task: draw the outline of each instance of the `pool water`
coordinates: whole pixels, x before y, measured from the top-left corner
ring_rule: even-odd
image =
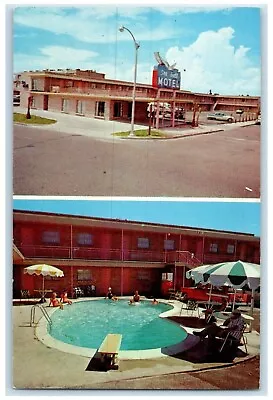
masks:
[[[160,348],[178,343],[185,339],[187,335],[185,331],[178,325],[168,319],[159,317],[160,313],[170,310],[172,307],[166,304],[160,303],[156,305],[152,305],[150,301],[142,301],[138,306],[130,306],[126,300],[113,301],[104,299],[102,300],[97,300],[76,302],[71,305],[65,306],[63,310],[58,309],[52,316],[52,325],[48,332],[53,337],[63,342],[77,346],[91,348],[98,348],[108,333],[117,333],[122,334],[121,350],[140,350]]]

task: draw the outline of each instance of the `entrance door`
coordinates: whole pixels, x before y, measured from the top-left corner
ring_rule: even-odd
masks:
[[[117,118],[122,117],[122,103],[120,102],[115,102],[114,105],[114,118]]]
[[[48,95],[44,95],[44,99],[43,110],[48,110]]]
[[[132,103],[128,103],[128,119],[131,119],[132,113]]]

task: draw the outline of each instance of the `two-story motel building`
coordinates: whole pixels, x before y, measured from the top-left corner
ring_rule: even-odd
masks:
[[[35,109],[52,111],[100,119],[121,121],[128,122],[131,118],[133,90],[133,83],[125,81],[106,79],[105,74],[90,70],[81,70],[59,69],[57,70],[25,71],[16,75],[14,81],[14,91],[20,92],[20,104],[23,108],[28,106],[28,100],[31,96],[31,107]],[[149,104],[153,103],[159,111],[161,104],[169,104],[172,108],[181,107],[187,112],[197,108],[203,111],[223,111],[234,112],[238,109],[253,114],[258,114],[260,107],[260,98],[256,96],[242,96],[196,93],[190,91],[161,88],[157,88],[152,85],[136,83],[135,112],[135,122],[144,124],[149,122],[147,109]],[[159,125],[159,114],[156,120]]]
[[[199,228],[122,220],[98,218],[40,212],[14,210],[13,231],[14,236],[13,249],[13,296],[17,297],[21,290],[28,289],[32,295],[42,287],[42,281],[40,276],[24,274],[24,268],[34,264],[46,263],[60,268],[64,273],[64,277],[58,278],[46,277],[46,288],[59,292],[65,289],[72,295],[74,287],[84,287],[93,283],[96,287],[96,293],[99,297],[104,295],[110,285],[116,295],[130,295],[137,289],[141,294],[151,295],[160,294],[163,273],[172,273],[174,289],[191,284],[185,277],[186,270],[202,264],[209,264],[226,261],[239,260],[260,263],[260,238],[250,234]]]

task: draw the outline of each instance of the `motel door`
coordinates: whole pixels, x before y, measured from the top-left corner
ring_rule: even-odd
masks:
[[[44,99],[43,110],[48,110],[48,95],[44,95]]]
[[[128,114],[127,115],[130,120],[132,113],[132,103],[128,103]]]

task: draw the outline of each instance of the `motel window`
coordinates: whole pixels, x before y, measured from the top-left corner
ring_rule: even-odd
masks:
[[[96,89],[96,86],[98,86],[94,83],[92,83],[91,86],[92,89]]]
[[[227,253],[230,254],[234,254],[235,249],[235,245],[231,244],[228,244],[227,247]]]
[[[173,273],[162,273],[162,281],[167,281],[165,280],[172,281],[173,281]]]
[[[38,80],[36,79],[32,79],[31,84],[32,91],[33,90],[38,90]]]
[[[68,112],[68,99],[62,99],[62,103],[61,110],[63,112]]]
[[[147,238],[138,238],[138,240],[137,244],[138,248],[146,249],[149,248],[149,239]]]
[[[78,245],[88,246],[92,246],[93,244],[93,235],[88,233],[79,233],[77,237],[77,241]]]
[[[73,87],[73,83],[75,82],[72,81],[68,81],[65,83],[65,87],[68,88],[69,88]]]
[[[175,245],[174,240],[164,240],[164,250],[173,250],[175,249]]]
[[[42,242],[45,244],[59,244],[60,242],[60,233],[56,231],[44,231],[42,235]]]
[[[76,102],[76,113],[79,114],[84,114],[84,103],[85,102],[78,100]]]
[[[218,244],[216,243],[212,243],[211,242],[209,251],[212,253],[217,253],[218,251]]]
[[[105,111],[105,102],[99,101],[97,101],[96,104],[95,112],[95,116],[102,117],[104,117]]]
[[[151,279],[150,272],[151,271],[140,271],[139,273],[138,271],[137,278],[139,280],[149,280]]]
[[[77,280],[80,281],[91,281],[92,278],[91,271],[87,269],[78,269],[77,272]]]

